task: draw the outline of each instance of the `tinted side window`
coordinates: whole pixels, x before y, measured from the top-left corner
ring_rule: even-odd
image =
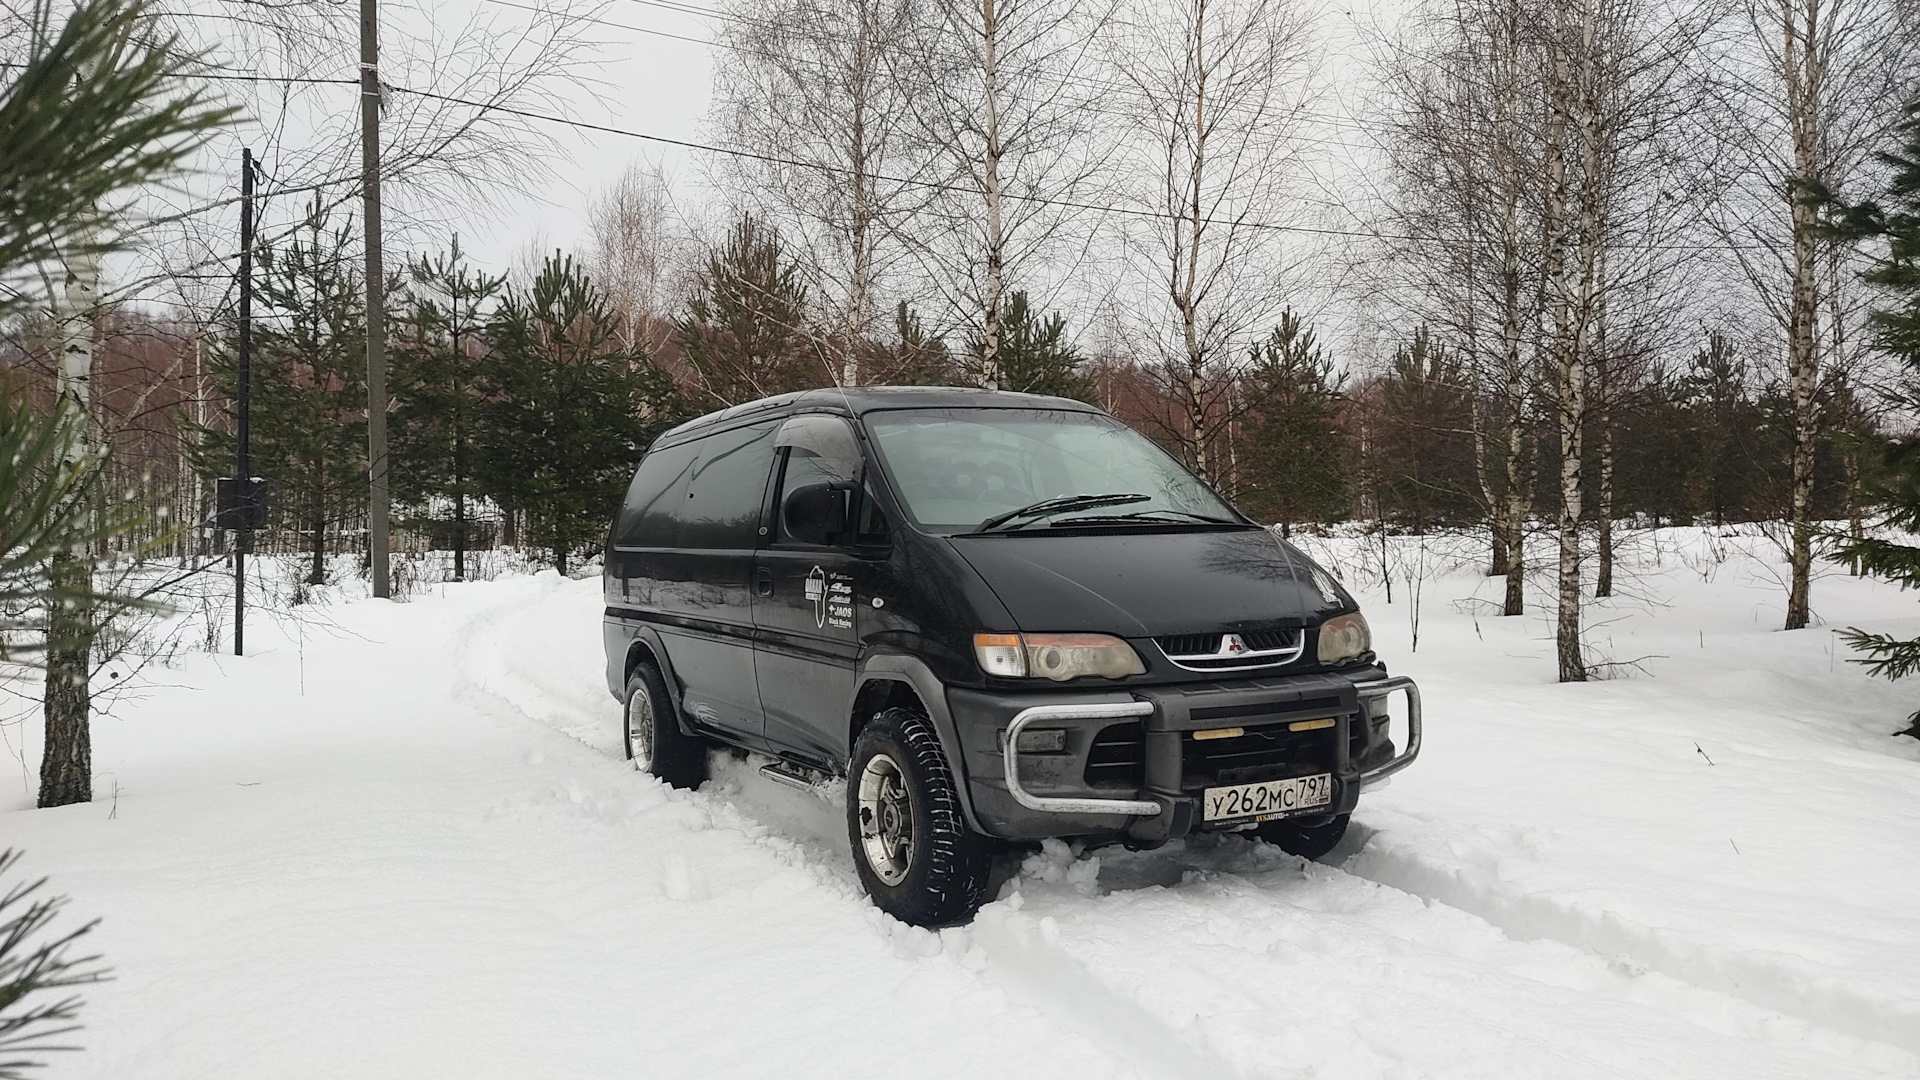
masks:
[[[698,451],[698,442],[692,442],[653,451],[643,459],[626,495],[616,526],[614,542],[618,545],[632,547],[671,547],[679,544],[679,505],[685,501],[688,482]]]
[[[774,451],[771,423],[724,432],[698,441],[699,457],[693,469],[681,512],[680,547],[743,549],[755,548],[762,504]]]

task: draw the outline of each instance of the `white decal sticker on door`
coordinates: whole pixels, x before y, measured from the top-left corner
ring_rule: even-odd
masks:
[[[853,630],[854,602],[853,586],[850,576],[838,573],[831,575],[827,588],[827,623],[838,629]]]
[[[820,566],[816,565],[811,570],[805,580],[804,590],[805,596],[814,606],[817,627],[824,627],[827,616],[827,601],[826,574]]]

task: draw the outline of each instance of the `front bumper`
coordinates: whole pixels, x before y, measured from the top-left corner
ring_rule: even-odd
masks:
[[[1349,675],[1309,675],[1221,684],[1150,687],[1123,693],[1060,695],[1009,695],[952,689],[949,702],[966,756],[965,768],[975,819],[989,834],[1012,839],[1076,836],[1120,838],[1148,847],[1202,828],[1245,826],[1246,821],[1213,824],[1201,821],[1200,798],[1204,788],[1328,772],[1335,778],[1334,800],[1314,817],[1351,813],[1362,790],[1409,766],[1421,749],[1421,702],[1413,680],[1371,669]],[[1066,731],[1065,749],[1054,753],[1004,753],[1002,748],[1018,746],[1021,733],[1039,727]],[[1399,692],[1407,696],[1408,744],[1396,751],[1387,733],[1388,699]],[[1214,738],[1196,741],[1194,732],[1209,732]]]

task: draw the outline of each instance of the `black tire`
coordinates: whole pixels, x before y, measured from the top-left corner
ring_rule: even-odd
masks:
[[[1262,840],[1278,847],[1290,854],[1310,860],[1319,860],[1332,851],[1344,837],[1350,821],[1351,814],[1341,814],[1316,824],[1302,824],[1293,820],[1282,820],[1262,823],[1256,827],[1255,834]]]
[[[969,920],[984,900],[991,864],[991,843],[967,827],[954,778],[930,721],[916,709],[896,708],[879,713],[858,735],[848,770],[847,810],[850,841],[859,877],[877,907],[908,924],[932,929]]]
[[[683,731],[661,674],[652,663],[643,661],[628,675],[627,700],[623,710],[623,731],[626,755],[636,766],[676,788],[695,789],[709,777],[706,741]],[[638,744],[650,741],[650,749]]]

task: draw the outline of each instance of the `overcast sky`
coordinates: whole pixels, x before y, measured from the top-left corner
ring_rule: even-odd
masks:
[[[710,47],[695,43],[709,39],[707,20],[639,0],[612,0],[589,30],[602,44],[603,65],[597,77],[604,82],[595,100],[582,93],[578,120],[684,141],[706,141],[702,121],[708,101],[711,74]],[[559,128],[567,156],[554,162],[556,176],[529,200],[524,214],[473,222],[475,257],[492,266],[505,266],[524,246],[538,241],[571,248],[585,237],[585,203],[594,191],[612,182],[633,162],[643,159],[661,163],[675,181],[676,191],[688,198],[701,198],[704,163],[697,154],[671,146],[606,133]]]
[[[714,201],[706,179],[715,166],[714,155],[607,132],[532,122],[557,140],[548,177],[534,177],[494,206],[474,206],[436,194],[431,205],[440,221],[428,234],[398,235],[389,220],[389,248],[444,249],[446,232],[456,231],[473,262],[498,272],[516,265],[533,245],[579,250],[585,245],[587,201],[636,161],[657,161],[666,169],[676,195],[694,216]],[[698,14],[718,0],[607,0],[596,10],[588,3],[566,4],[574,13],[593,11],[597,20],[583,29],[595,40],[594,61],[571,71],[583,84],[549,109],[576,121],[675,140],[719,142],[704,125],[712,76],[712,17]],[[1363,183],[1369,136],[1353,116],[1365,67],[1357,26],[1375,18],[1373,4],[1321,8],[1314,23],[1325,49],[1320,76],[1328,93],[1313,109],[1315,119],[1300,133],[1317,162],[1314,188],[1303,193],[1320,228],[1354,228],[1367,201]],[[242,144],[263,152],[267,172],[292,180],[302,145],[330,145],[349,157],[330,168],[347,181],[357,161],[357,89],[351,85],[305,87],[307,116],[279,111],[271,86],[251,103],[269,125],[249,124],[217,141],[188,196],[171,205],[212,204],[235,195],[235,160]],[[479,18],[500,34],[537,23],[531,0],[388,0],[383,12],[383,78],[395,85],[445,89],[455,82],[430,43]],[[264,74],[306,67],[310,75],[335,79],[355,77],[353,6],[342,3],[324,29],[337,37],[301,63],[266,56],[234,61],[234,69]],[[211,288],[229,288],[237,208],[221,205],[205,216],[196,256]],[[1301,297],[1297,305],[1352,326],[1353,313],[1323,274],[1310,286],[1330,295]],[[309,195],[276,196],[264,209],[263,234],[299,220]],[[1076,336],[1092,329],[1090,298],[1060,296]],[[230,34],[232,7],[226,15],[186,25]],[[1302,235],[1291,250],[1331,249],[1339,241]],[[202,42],[228,55],[240,49],[237,39],[217,38]],[[336,225],[358,214],[358,199],[343,202]],[[404,218],[404,192],[396,192],[390,218]],[[174,252],[169,266],[195,262]],[[415,55],[410,67],[398,53],[407,48]],[[1098,264],[1076,277],[1098,278]],[[218,83],[244,93],[254,86]]]

